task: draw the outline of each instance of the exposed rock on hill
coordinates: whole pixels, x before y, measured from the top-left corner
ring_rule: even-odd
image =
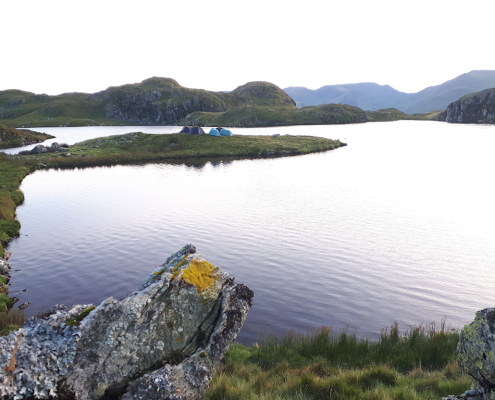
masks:
[[[192,245],[187,245],[149,275],[139,290],[130,294],[121,301],[110,298],[104,301],[97,308],[86,306],[56,307],[43,318],[31,320],[22,328],[6,337],[0,339],[0,366],[4,375],[0,390],[3,399],[166,399],[198,399],[203,394],[226,351],[241,329],[254,295],[247,287],[236,283],[227,274],[203,259]]]
[[[448,105],[447,109],[438,116],[438,120],[455,123],[468,123],[491,124],[495,124],[495,88],[493,89],[489,89],[467,95]]]
[[[339,112],[332,112],[328,116],[328,110],[315,109],[298,114],[294,100],[276,85],[266,82],[249,82],[228,93],[186,88],[172,79],[154,77],[139,83],[109,88],[96,94],[69,93],[57,96],[36,95],[32,93],[13,90],[0,92],[0,121],[13,126],[74,126],[103,124],[114,125],[135,124],[156,125],[191,125],[190,121],[198,119],[200,113],[203,125],[209,126],[209,121],[217,118],[220,113],[230,113],[223,119],[232,123],[222,125],[237,126],[259,126],[292,125],[291,121],[296,120],[298,124],[352,123],[367,121],[362,110],[358,110],[359,117],[353,110],[349,112],[341,106]],[[247,116],[248,122],[241,121]]]

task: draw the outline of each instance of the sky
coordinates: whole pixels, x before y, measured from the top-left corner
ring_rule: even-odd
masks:
[[[66,0],[0,0],[0,90],[17,89],[53,95],[68,92],[97,92],[113,86],[139,82],[153,76],[173,78],[183,86],[218,91],[232,90],[250,81],[269,81],[281,87],[300,86],[316,89],[325,85],[364,82],[387,84],[401,91],[411,93],[439,84],[471,70],[495,69],[495,54],[493,50],[493,16],[495,12],[495,0],[472,0],[466,3],[455,0],[322,0],[286,1],[257,0],[243,1],[221,0],[175,0],[171,1],[127,0],[70,1]]]

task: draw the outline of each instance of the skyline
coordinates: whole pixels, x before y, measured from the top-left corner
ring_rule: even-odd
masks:
[[[176,79],[182,86],[217,91],[229,91],[250,81],[268,81],[280,87],[299,86],[316,89],[326,85],[367,82],[388,85],[401,92],[412,93],[437,85],[473,70],[495,70],[495,58],[487,46],[495,3],[485,0],[474,1],[469,8],[455,8],[448,1],[440,0],[433,4],[423,0],[401,4],[388,0],[381,0],[372,3],[358,0],[322,6],[319,1],[309,0],[303,4],[289,5],[276,1],[254,0],[248,3],[233,4],[224,0],[216,0],[209,3],[194,1],[183,4],[143,0],[139,3],[89,0],[83,4],[51,0],[42,3],[31,0],[23,2],[4,2],[0,7],[7,39],[2,45],[5,57],[0,68],[0,90],[16,89],[53,95],[70,92],[94,93],[112,86],[135,83],[156,76]]]

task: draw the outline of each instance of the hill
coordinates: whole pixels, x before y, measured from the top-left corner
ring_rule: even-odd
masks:
[[[44,133],[36,132],[24,129],[17,129],[8,127],[0,124],[0,149],[5,148],[19,147],[24,146],[29,144],[40,143],[48,139],[53,138],[53,136]]]
[[[464,96],[448,105],[447,109],[438,116],[437,120],[455,123],[467,123],[490,124],[495,124],[495,88],[491,88]]]
[[[387,85],[379,85],[375,83],[360,83],[340,85],[331,85],[315,90],[299,87],[291,87],[284,89],[296,102],[298,106],[316,105],[328,103],[337,103],[341,102],[359,107],[365,110],[375,111],[381,109],[394,108],[410,114],[419,113],[426,113],[432,111],[445,109],[448,104],[467,94],[488,88],[495,87],[495,71],[487,70],[483,71],[473,71],[461,75],[453,79],[436,86],[429,87],[417,93],[406,93],[398,91]]]
[[[320,124],[366,122],[366,117],[362,110],[343,105],[309,108],[302,111],[298,110],[293,99],[277,86],[267,82],[251,82],[241,86],[228,93],[186,88],[173,79],[154,77],[139,83],[113,87],[94,94],[68,93],[56,96],[41,95],[17,90],[0,91],[0,122],[12,126],[56,126],[111,125],[130,125],[134,124],[155,125],[170,125],[195,123],[204,125],[245,126],[266,126],[300,124]]]

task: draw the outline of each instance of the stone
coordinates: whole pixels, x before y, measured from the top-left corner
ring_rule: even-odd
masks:
[[[24,310],[29,306],[30,302],[24,302],[24,303],[18,306],[19,311],[20,310]]]
[[[45,153],[47,152],[47,148],[45,146],[41,145],[36,145],[31,151],[31,153],[36,154],[40,154]]]
[[[10,267],[5,259],[1,258],[0,259],[0,275],[9,275]]]
[[[109,298],[95,308],[89,305],[57,306],[43,315],[31,319],[20,329],[0,339],[0,370],[8,372],[0,387],[2,399],[167,399],[201,399],[230,344],[234,342],[243,324],[255,294],[248,288],[236,282],[226,273],[206,261],[192,245],[187,245],[167,259],[165,263],[148,275],[140,288],[119,301]]]
[[[6,262],[8,261],[12,254],[11,252],[5,251],[4,254],[4,258]]]
[[[477,312],[474,321],[463,328],[461,332],[457,349],[457,355],[459,367],[465,372],[472,377],[474,390],[482,393],[483,399],[493,399],[495,395],[495,308],[488,308]]]

